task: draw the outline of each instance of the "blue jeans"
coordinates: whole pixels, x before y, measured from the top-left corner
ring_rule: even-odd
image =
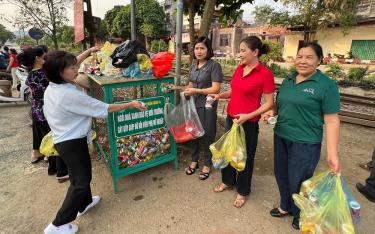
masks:
[[[292,213],[295,218],[299,218],[300,209],[293,203],[292,196],[295,193],[299,193],[302,182],[312,177],[315,169],[320,159],[321,143],[301,143],[289,141],[274,134],[274,171],[280,194],[280,208],[285,211]]]

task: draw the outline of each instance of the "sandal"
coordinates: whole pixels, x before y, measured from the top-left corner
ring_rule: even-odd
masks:
[[[198,168],[199,168],[198,165],[197,163],[195,168],[193,168],[189,165],[187,169],[185,171],[186,175],[193,175]]]
[[[363,169],[367,170],[368,171],[372,170],[371,169],[368,164],[367,162],[365,163],[360,163],[359,166],[360,167]]]
[[[224,191],[227,190],[231,190],[234,188],[231,186],[227,186],[226,184],[222,183],[221,183],[216,186],[215,187],[213,190],[215,193],[219,193]]]
[[[209,178],[210,172],[204,172],[202,171],[199,176],[200,181],[201,180],[205,180]]]
[[[241,208],[246,202],[246,197],[242,196],[238,194],[235,200],[234,201],[233,205],[237,208]]]
[[[42,159],[43,161],[44,156],[40,156],[31,160],[31,164],[34,164],[40,162]]]

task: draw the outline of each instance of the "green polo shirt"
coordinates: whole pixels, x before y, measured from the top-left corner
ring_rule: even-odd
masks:
[[[297,73],[292,74],[292,75],[284,80],[277,96],[278,120],[275,129],[275,133],[280,137],[294,142],[307,143],[321,143],[323,134],[324,114],[338,113],[340,110],[340,95],[336,83],[319,70],[315,74],[308,79],[296,85],[296,79]]]

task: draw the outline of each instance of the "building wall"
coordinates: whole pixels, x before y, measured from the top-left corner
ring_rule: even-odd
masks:
[[[371,25],[364,25],[353,27],[348,35],[344,36],[342,33],[340,28],[329,28],[322,32],[318,32],[315,38],[322,47],[324,55],[327,55],[328,53],[335,54],[341,54],[345,55],[351,49],[352,41],[355,40],[375,40],[375,24]],[[284,49],[283,58],[286,59],[290,57],[296,58],[295,57],[298,48],[299,40],[303,40],[303,36],[302,32],[297,34],[289,34],[285,35]]]

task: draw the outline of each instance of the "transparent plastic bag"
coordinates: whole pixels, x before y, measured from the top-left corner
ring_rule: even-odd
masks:
[[[230,162],[230,165],[238,171],[244,170],[246,163],[247,156],[246,151],[245,133],[242,126],[235,123],[233,123],[231,129],[222,136],[219,140],[209,146],[212,154],[212,160],[214,168],[218,169],[222,169],[226,167]]]
[[[344,191],[342,184],[341,175],[334,175],[329,171],[318,174],[302,183],[300,194],[293,194],[293,199],[295,203],[301,210],[300,219],[301,233],[306,234],[323,234],[330,233],[351,234],[355,233],[347,197]]]
[[[123,75],[126,77],[134,78],[140,76],[141,74],[141,73],[138,62],[135,62],[133,63],[125,69],[123,69]]]
[[[176,143],[180,143],[189,141],[203,136],[205,133],[197,113],[193,97],[191,97],[187,100],[183,92],[180,93],[181,99],[181,103],[174,107],[171,111],[171,106],[168,102],[164,109],[165,120],[168,128],[175,139]]]

